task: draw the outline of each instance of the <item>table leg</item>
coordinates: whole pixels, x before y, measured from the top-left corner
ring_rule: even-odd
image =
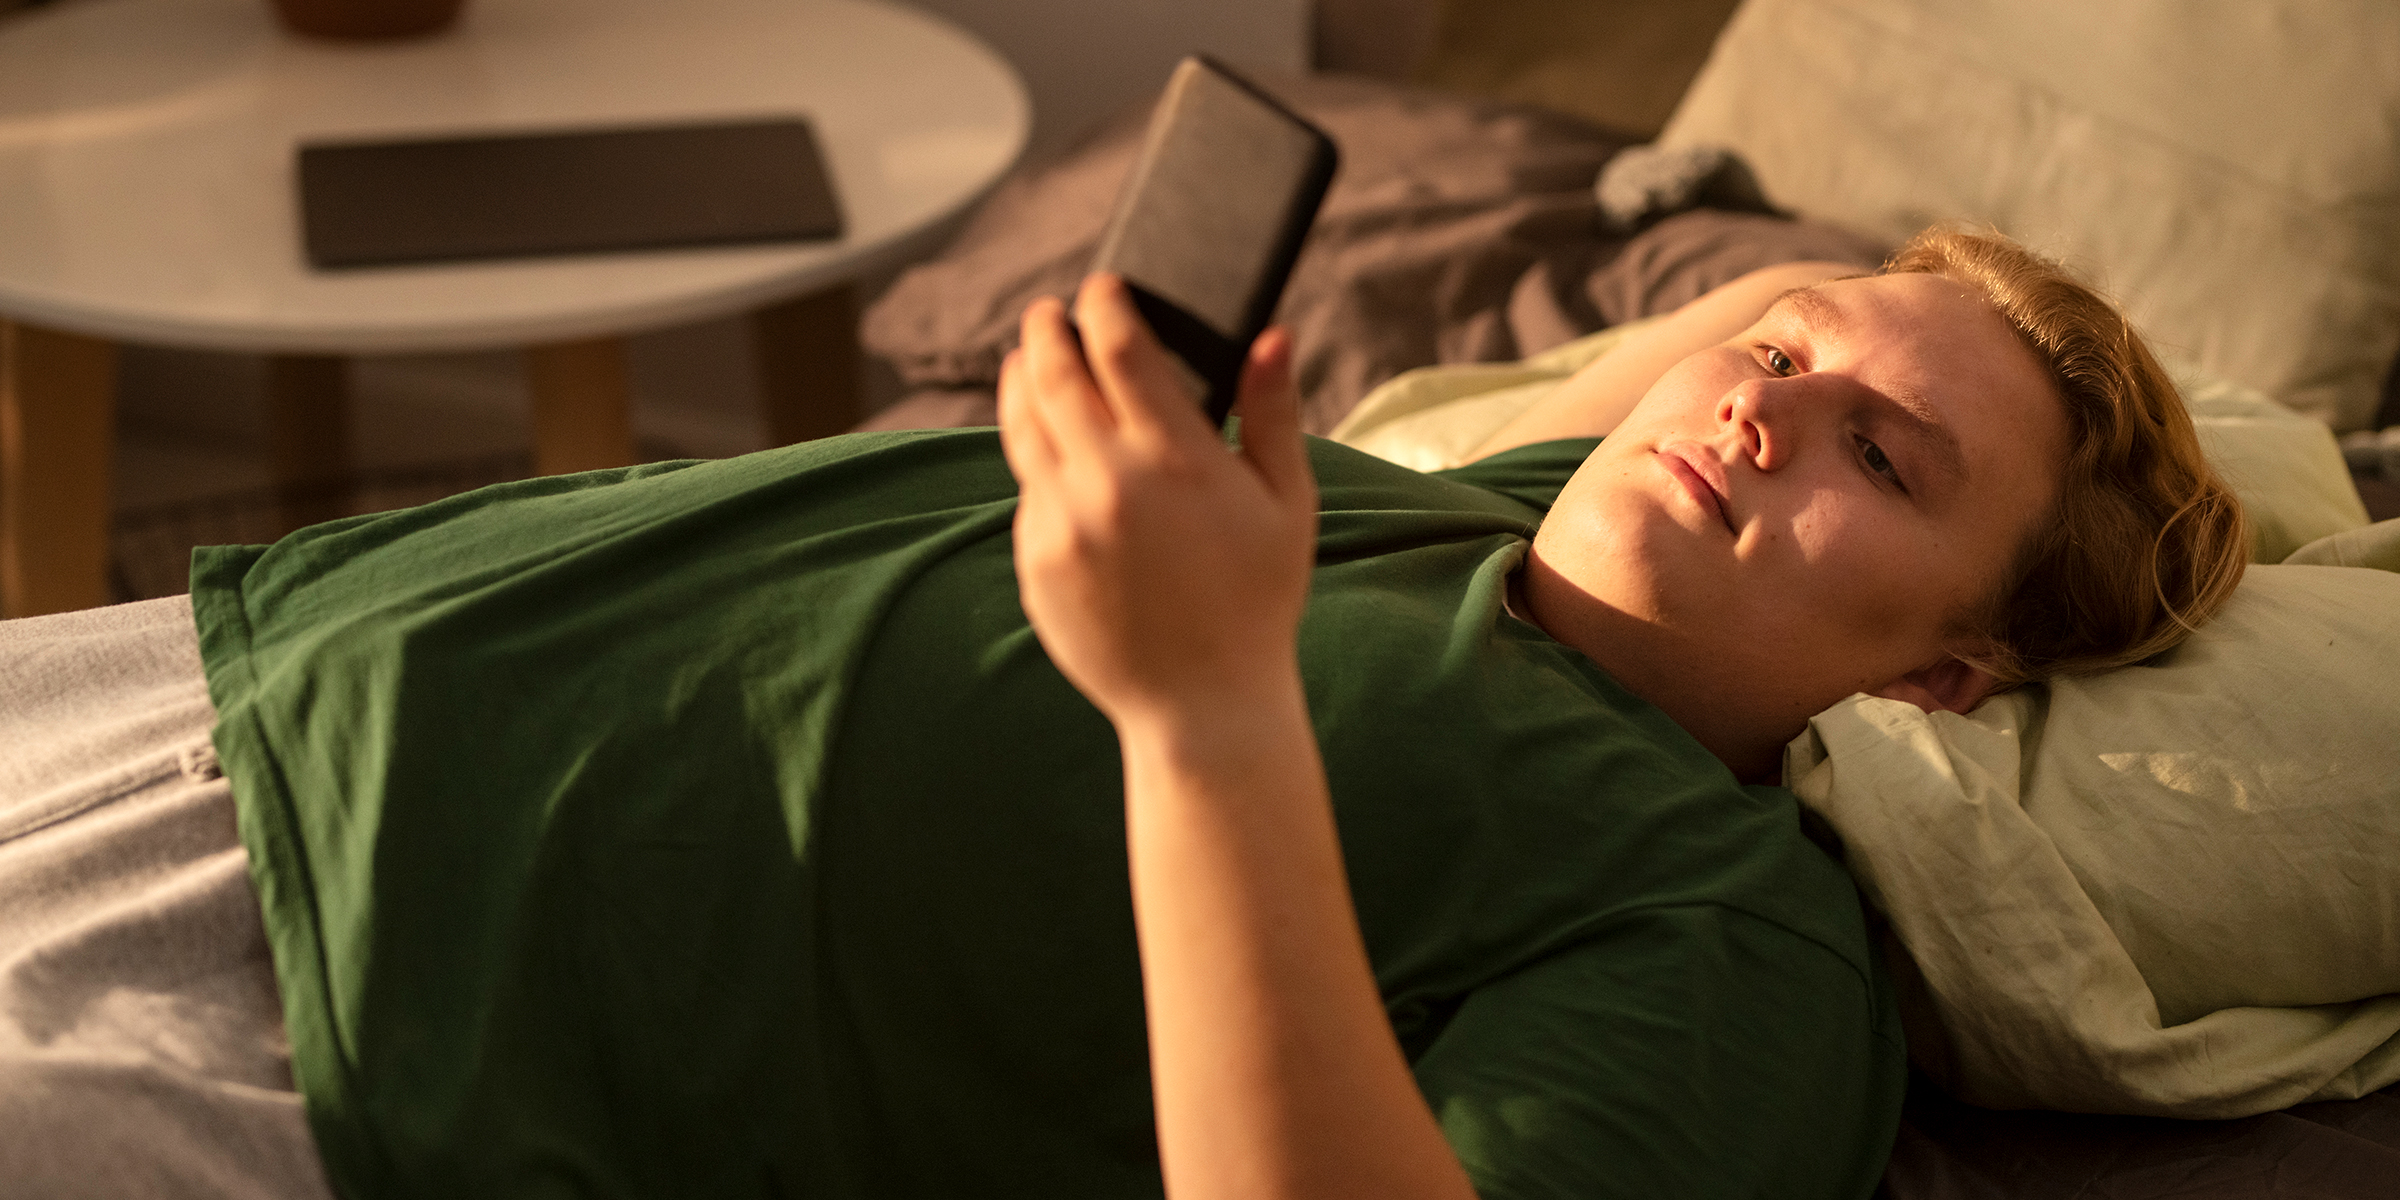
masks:
[[[113,345],[103,340],[0,320],[0,616],[25,617],[92,607],[108,603],[109,522],[115,427],[115,357]]]
[[[843,284],[760,309],[751,316],[752,339],[759,378],[765,427],[770,445],[781,445],[844,432],[857,422],[859,379],[858,313],[854,286]]]
[[[536,472],[546,475],[632,465],[637,459],[630,424],[630,393],[623,340],[610,337],[532,347],[527,354],[532,405]]]
[[[295,529],[344,515],[351,469],[347,362],[342,357],[318,355],[280,355],[269,358],[267,386],[269,449],[285,525]]]

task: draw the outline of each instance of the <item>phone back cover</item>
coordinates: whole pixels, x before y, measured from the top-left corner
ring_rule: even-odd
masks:
[[[1188,63],[1172,77],[1126,192],[1141,202],[1118,211],[1095,257],[1095,270],[1110,270],[1180,306],[1220,336],[1244,344],[1263,329],[1333,169],[1332,148],[1323,135],[1253,90]]]
[[[447,139],[304,145],[298,150],[298,179],[306,256],[320,268],[839,237],[844,225],[825,165],[807,121],[784,118],[726,123]]]

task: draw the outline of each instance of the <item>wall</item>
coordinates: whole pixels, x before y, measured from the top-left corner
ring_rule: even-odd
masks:
[[[1208,53],[1240,69],[1268,72],[1302,72],[1309,62],[1310,0],[910,0],[978,34],[1017,66],[1032,96],[1036,117],[1031,153],[1055,148],[1127,105],[1156,92],[1175,61],[1188,52]]]

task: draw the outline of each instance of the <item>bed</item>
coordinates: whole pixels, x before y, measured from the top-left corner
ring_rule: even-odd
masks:
[[[2400,885],[2380,848],[2400,840],[2400,562],[2400,522],[2374,523],[2349,481],[2334,433],[2400,422],[2400,18],[2375,3],[1983,7],[1893,0],[1747,0],[1655,144],[1543,110],[1337,76],[1272,82],[1341,141],[1346,161],[1281,312],[1296,333],[1307,428],[1416,466],[1441,466],[1635,323],[1757,266],[1810,257],[1873,264],[1896,239],[1936,218],[1988,221],[2077,265],[2121,297],[2173,365],[2210,450],[2254,517],[2256,570],[2231,618],[2195,649],[2084,688],[2035,689],[1949,723],[1855,706],[1823,717],[1787,759],[1787,778],[1826,825],[1882,918],[1920,1069],[1882,1191],[1895,1200],[2042,1197],[2361,1197],[2391,1195],[2400,1141]],[[1138,111],[1005,183],[940,257],[908,273],[865,317],[864,340],[913,390],[872,427],[990,423],[992,382],[1024,302],[1072,288],[1132,152]],[[2272,1024],[2316,1059],[2275,1058],[2239,1088],[2191,1065]],[[1978,963],[2000,929],[2033,911],[2071,953]],[[2229,715],[2195,733],[2193,698],[2216,698]],[[1993,853],[1925,863],[1960,838]],[[2093,1048],[2110,1037],[2137,1050],[2108,1067]],[[2177,890],[2177,876],[2251,884]]]

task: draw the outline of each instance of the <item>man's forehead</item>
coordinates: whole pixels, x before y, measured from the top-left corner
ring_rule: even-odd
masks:
[[[2046,375],[2039,361],[1993,305],[1974,288],[1943,276],[1921,273],[1847,276],[1780,292],[1766,314],[1796,320],[1813,335],[1828,341],[1914,342],[1931,366],[1964,353],[1973,357],[1978,349],[2023,357],[2036,374]],[[1952,362],[1950,368],[1978,369],[1976,364]]]
[[[1780,309],[1793,315],[1814,331],[1829,334],[1839,332],[1858,320],[1901,315],[1893,309],[1908,307],[1912,298],[1931,299],[1937,296],[1989,310],[1991,306],[1974,288],[1944,276],[1910,271],[1896,274],[1863,274],[1831,278],[1780,292],[1768,308],[1770,312]]]

